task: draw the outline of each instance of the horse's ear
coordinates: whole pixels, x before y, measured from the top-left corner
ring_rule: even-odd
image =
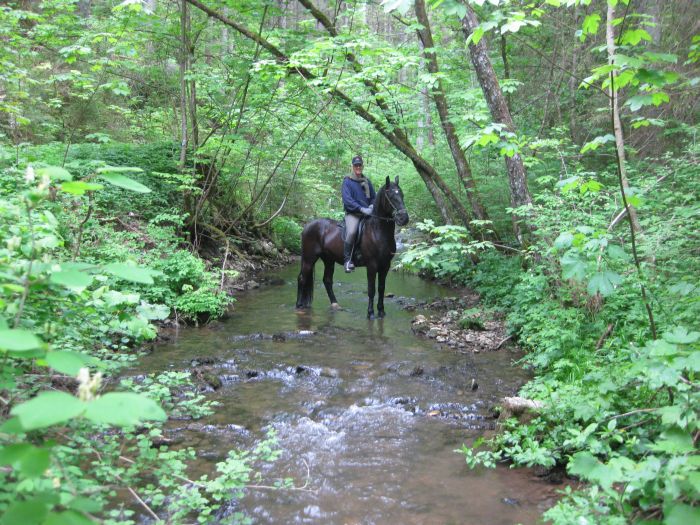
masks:
[[[395,178],[395,181],[394,181],[397,186],[399,185],[399,179],[398,174]]]
[[[386,186],[389,187],[390,185],[390,178],[388,175],[386,178]]]

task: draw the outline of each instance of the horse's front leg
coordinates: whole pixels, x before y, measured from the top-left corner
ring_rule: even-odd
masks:
[[[369,264],[367,266],[368,299],[368,304],[367,319],[374,319],[374,307],[375,285],[376,276],[377,272],[376,268]]]
[[[337,308],[339,306],[335,295],[333,291],[334,260],[330,259],[324,259],[324,270],[323,283],[327,292],[330,301],[333,308]]]
[[[388,266],[385,268],[380,268],[378,274],[378,291],[377,310],[377,314],[380,319],[385,317],[384,303],[385,285],[386,279],[388,272],[389,268]]]

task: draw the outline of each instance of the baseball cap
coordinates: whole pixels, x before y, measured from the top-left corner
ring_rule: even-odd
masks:
[[[361,156],[360,155],[356,155],[358,156],[353,157],[352,161],[352,165],[363,165],[363,160]]]

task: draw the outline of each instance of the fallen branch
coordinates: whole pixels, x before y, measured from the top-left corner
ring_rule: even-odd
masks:
[[[504,344],[508,341],[512,339],[514,336],[515,335],[510,335],[499,342],[493,350],[499,350],[502,346]]]
[[[599,339],[596,345],[596,350],[599,350],[602,346],[607,338],[609,337],[613,330],[615,325],[614,323],[610,323]]]

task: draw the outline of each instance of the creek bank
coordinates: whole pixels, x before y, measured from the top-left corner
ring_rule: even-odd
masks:
[[[470,289],[463,289],[460,296],[455,296],[436,299],[429,301],[416,301],[410,298],[400,297],[395,301],[406,311],[425,310],[435,312],[427,315],[419,314],[411,320],[411,330],[419,337],[433,339],[440,344],[462,352],[479,353],[483,351],[495,351],[500,349],[513,338],[508,335],[503,316],[497,313],[488,313],[478,307],[480,299],[479,294]]]

